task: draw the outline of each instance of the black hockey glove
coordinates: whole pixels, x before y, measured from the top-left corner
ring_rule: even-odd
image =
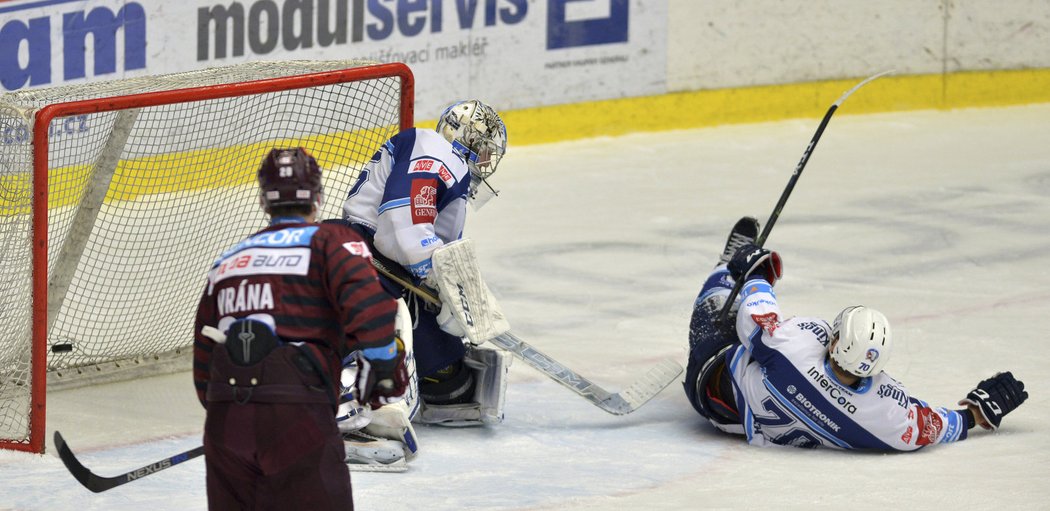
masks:
[[[386,360],[368,359],[358,352],[358,371],[356,384],[360,403],[370,405],[372,409],[376,409],[384,405],[394,403],[404,398],[408,385],[408,376],[405,361],[406,355],[404,345],[400,338],[396,338],[397,353],[394,358]]]
[[[747,243],[738,249],[727,266],[731,276],[736,280],[746,280],[753,277],[763,278],[773,286],[782,276],[782,263],[778,252],[768,250],[751,243]]]
[[[1028,398],[1028,394],[1024,389],[1024,383],[1015,379],[1011,372],[1002,372],[980,382],[959,404],[973,405],[980,409],[982,415],[989,426],[985,429],[997,430],[1000,424],[1002,417],[1014,410]]]

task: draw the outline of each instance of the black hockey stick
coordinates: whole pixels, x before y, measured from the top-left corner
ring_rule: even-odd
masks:
[[[508,331],[488,341],[518,357],[530,366],[536,369],[608,413],[616,415],[624,415],[635,411],[676,380],[684,370],[679,363],[670,360],[665,360],[656,365],[635,382],[619,393],[613,393],[608,391],[548,356]],[[403,267],[394,262],[373,253],[373,264],[378,271],[401,285],[426,302],[440,306],[441,301],[434,291],[416,285]]]
[[[68,446],[59,432],[55,430],[54,437],[54,442],[60,458],[68,470],[81,484],[92,492],[99,493],[155,473],[181,463],[200,456],[204,454],[204,447],[200,446],[163,459],[137,469],[115,476],[109,477],[97,475],[83,465]]]
[[[795,186],[801,174],[832,116],[846,99],[864,85],[882,76],[892,73],[894,71],[884,71],[867,78],[848,90],[829,108],[795,168],[786,187],[782,193],[777,203],[759,236],[754,240],[754,244],[760,247],[763,246]],[[729,318],[729,313],[736,298],[745,283],[743,279],[736,281],[718,317],[718,321],[723,323]]]

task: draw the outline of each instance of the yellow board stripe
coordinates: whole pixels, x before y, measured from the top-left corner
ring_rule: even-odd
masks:
[[[376,149],[397,128],[387,128],[313,137],[303,140],[273,140],[232,147],[190,151],[140,158],[121,160],[118,164],[104,202],[132,200],[143,195],[209,189],[254,183],[259,163],[264,155],[273,147],[288,147],[301,144],[317,159],[322,168],[357,167],[369,160]],[[50,169],[49,178],[49,208],[58,208],[72,205],[79,201],[91,170],[88,164]],[[0,187],[4,192],[0,197],[0,217],[29,214],[32,183],[29,173],[0,175]],[[355,138],[359,145],[361,139],[370,141],[374,147],[359,147],[355,153]]]
[[[731,124],[762,122],[798,118],[820,118],[840,95],[864,78],[734,89],[707,90],[508,111],[502,116],[507,126],[511,152],[514,146],[563,141],[600,136],[615,136],[634,132],[698,128]],[[942,75],[887,76],[874,81],[849,98],[838,115],[930,109],[947,109],[973,107],[993,107],[1050,102],[1050,69],[957,73]]]
[[[744,88],[696,91],[515,110],[502,113],[508,128],[511,155],[514,147],[603,136],[614,136],[637,132],[696,128],[797,118],[820,118],[840,95],[863,78]],[[1050,102],[1050,69],[898,76],[886,76],[869,84],[843,106],[841,115],[914,110],[1005,106]],[[211,188],[252,182],[257,163],[269,148],[292,142],[270,141],[251,145],[198,151],[122,161],[105,201],[134,199],[140,195]],[[383,141],[382,130],[366,134],[375,146],[359,154],[332,154],[332,148],[347,147],[353,134],[319,136],[304,143],[324,168],[364,163]],[[87,167],[52,169],[50,207],[69,206],[77,201],[88,173]],[[28,213],[29,181],[25,174],[0,174],[0,216]],[[180,161],[181,174],[167,171],[174,161]],[[417,122],[420,127],[434,127],[435,120]],[[228,169],[217,174],[213,169]],[[14,190],[25,190],[24,196]]]

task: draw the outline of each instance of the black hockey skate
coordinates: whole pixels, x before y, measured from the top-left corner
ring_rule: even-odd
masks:
[[[724,250],[719,259],[719,264],[727,264],[739,248],[745,244],[754,242],[759,233],[759,222],[754,217],[744,217],[737,221],[727,239]]]

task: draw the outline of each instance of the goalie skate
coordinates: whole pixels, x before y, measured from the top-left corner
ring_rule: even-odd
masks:
[[[405,449],[403,444],[394,440],[379,438],[358,431],[343,434],[346,455],[345,462],[351,471],[372,472],[402,472],[407,470],[407,462],[405,458]]]

